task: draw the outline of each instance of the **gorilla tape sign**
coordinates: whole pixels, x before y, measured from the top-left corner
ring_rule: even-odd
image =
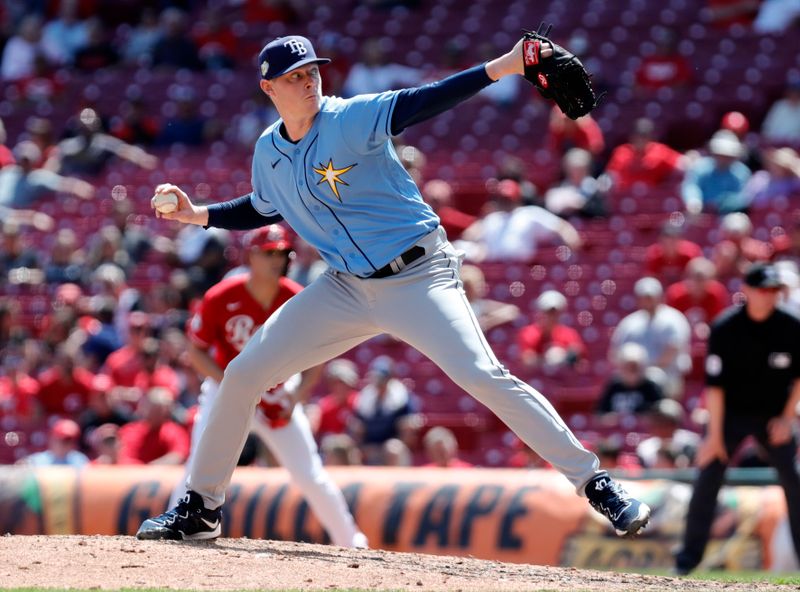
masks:
[[[372,547],[400,551],[472,556],[504,561],[600,568],[665,567],[671,565],[670,549],[680,538],[690,487],[668,481],[627,482],[625,487],[653,507],[653,519],[644,536],[634,540],[617,539],[604,519],[595,513],[562,476],[553,471],[536,471],[479,469],[457,470],[351,467],[329,469]],[[182,469],[171,467],[97,467],[82,470],[10,468],[0,471],[0,524],[5,532],[24,534],[133,534],[144,519],[164,511],[173,487],[182,476]],[[330,540],[285,471],[280,469],[238,468],[228,491],[223,518],[223,536],[326,543]],[[724,488],[707,558],[732,569],[759,569],[769,564],[768,543],[773,529],[786,512],[781,490],[776,487]]]

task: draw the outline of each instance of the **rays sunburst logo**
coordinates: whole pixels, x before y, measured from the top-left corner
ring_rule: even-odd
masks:
[[[356,163],[340,169],[335,168],[330,158],[327,165],[320,163],[319,168],[312,167],[313,171],[321,176],[317,184],[327,183],[333,193],[340,202],[342,202],[337,183],[348,187],[350,185],[340,177],[348,172],[358,164]]]

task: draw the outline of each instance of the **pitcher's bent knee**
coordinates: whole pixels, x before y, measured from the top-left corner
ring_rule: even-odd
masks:
[[[274,373],[265,373],[268,365],[247,359],[237,355],[228,365],[225,370],[222,385],[225,391],[226,397],[251,394],[260,396],[265,391],[275,386],[271,381]]]

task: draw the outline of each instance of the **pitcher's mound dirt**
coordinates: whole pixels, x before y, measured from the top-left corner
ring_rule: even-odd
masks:
[[[286,542],[240,539],[222,539],[212,542],[189,543],[138,541],[131,537],[81,536],[7,536],[0,537],[0,587],[11,587],[112,589],[137,587],[206,590],[284,589],[303,590],[325,590],[333,588],[355,588],[367,590],[466,591],[502,590],[507,591],[571,591],[586,590],[643,592],[689,590],[751,591],[756,590],[797,590],[791,586],[773,586],[755,583],[735,584],[606,572],[512,564],[466,558],[344,549],[336,547]]]

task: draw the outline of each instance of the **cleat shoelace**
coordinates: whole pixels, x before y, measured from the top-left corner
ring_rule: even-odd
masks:
[[[174,524],[177,518],[187,519],[189,515],[189,510],[188,506],[190,499],[188,492],[178,503],[176,507],[170,510],[164,514],[164,521],[166,525],[170,525]],[[182,513],[181,510],[185,510]]]
[[[590,504],[613,521],[619,518],[622,512],[630,506],[630,498],[628,493],[618,484],[614,481],[608,481],[602,491],[604,499],[595,502],[590,499]]]

